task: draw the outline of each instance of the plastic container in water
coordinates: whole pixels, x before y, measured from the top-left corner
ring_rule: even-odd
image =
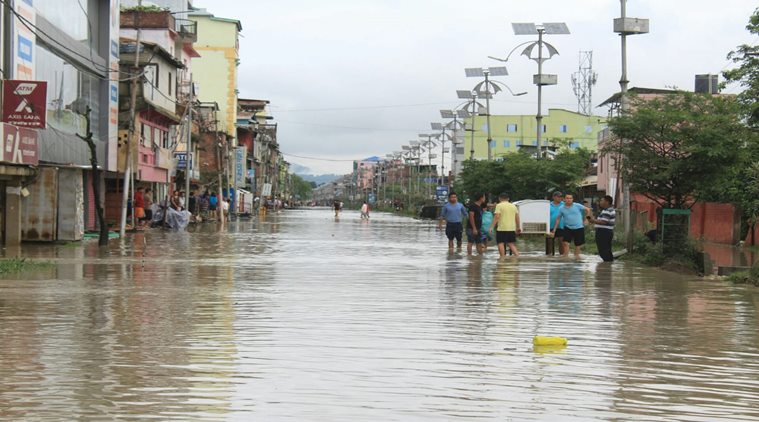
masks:
[[[536,336],[533,339],[533,345],[538,346],[565,346],[568,344],[568,340],[566,338],[560,337]]]

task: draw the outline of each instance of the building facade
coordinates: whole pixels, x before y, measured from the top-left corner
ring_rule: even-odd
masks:
[[[81,240],[85,230],[96,230],[95,204],[90,167],[90,152],[88,146],[76,135],[85,135],[89,109],[90,128],[95,142],[98,166],[109,173],[117,170],[118,82],[120,78],[118,42],[119,1],[97,0],[82,0],[75,8],[66,2],[46,0],[9,1],[9,7],[3,7],[2,43],[3,47],[2,66],[5,79],[47,82],[45,112],[46,128],[26,129],[21,135],[13,125],[2,125],[2,139],[6,142],[9,136],[25,140],[26,145],[36,144],[38,162],[33,171],[35,176],[23,181],[18,177],[8,177],[0,205],[4,217],[2,223],[5,243],[16,244],[22,240],[38,241]]]
[[[566,146],[570,148],[585,148],[593,151],[597,150],[598,133],[606,127],[606,118],[597,116],[588,116],[575,112],[562,109],[549,109],[548,114],[543,117],[543,140],[557,146]],[[535,115],[491,115],[491,122],[492,152],[495,159],[507,153],[518,151],[524,147],[537,147],[537,127]],[[488,155],[487,136],[487,123],[486,116],[463,119],[468,128],[474,127],[474,159],[480,160],[487,159]],[[456,161],[462,162],[470,158],[472,147],[472,132],[467,132],[459,137],[464,142],[453,150],[457,153]]]

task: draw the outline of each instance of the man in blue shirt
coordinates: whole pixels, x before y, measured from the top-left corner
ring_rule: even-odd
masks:
[[[573,195],[568,193],[564,198],[564,206],[559,208],[559,215],[554,222],[552,236],[555,236],[562,219],[564,219],[563,244],[568,255],[569,243],[573,242],[575,246],[574,256],[580,259],[581,249],[585,242],[584,225],[586,216],[590,216],[590,210],[585,208],[583,205],[574,203]]]
[[[453,240],[456,239],[458,249],[462,249],[463,220],[469,217],[466,209],[462,204],[458,202],[456,193],[451,192],[448,197],[448,201],[442,208],[439,223],[440,228],[445,220],[445,231],[448,242],[449,249],[453,249]]]
[[[556,240],[558,240],[560,255],[564,256],[566,253],[563,240],[564,226],[564,220],[559,214],[560,208],[565,206],[563,199],[563,194],[559,191],[555,191],[552,196],[552,200],[549,204],[550,208],[550,227],[552,227],[558,217],[560,219],[560,223],[556,231],[555,236],[548,237],[546,240],[546,255],[555,255],[555,248]]]

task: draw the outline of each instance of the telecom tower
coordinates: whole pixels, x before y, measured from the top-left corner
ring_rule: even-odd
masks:
[[[592,88],[597,82],[598,75],[592,70],[592,51],[579,51],[579,70],[572,75],[572,81],[573,89],[578,101],[578,113],[586,115],[591,115],[593,106],[592,101]]]

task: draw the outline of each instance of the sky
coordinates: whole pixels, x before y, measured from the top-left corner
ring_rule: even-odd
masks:
[[[612,20],[621,13],[619,0],[282,0],[266,2],[242,2],[238,0],[194,0],[194,6],[206,8],[216,16],[240,19],[243,29],[240,41],[239,97],[271,100],[271,114],[279,125],[279,146],[289,162],[308,168],[314,174],[351,172],[353,160],[391,153],[423,133],[430,133],[430,122],[441,122],[439,110],[459,106],[455,90],[471,89],[477,80],[465,78],[464,68],[503,65],[486,57],[503,56],[530,37],[513,35],[511,22],[566,22],[572,34],[545,36],[561,53],[545,63],[544,72],[558,74],[559,85],[543,88],[544,114],[548,108],[578,109],[570,78],[577,71],[579,51],[593,50],[593,67],[599,76],[592,95],[595,106],[619,90],[621,65],[619,36],[612,32]],[[725,55],[739,44],[759,42],[744,29],[757,4],[756,0],[628,0],[627,16],[650,19],[650,34],[628,37],[628,76],[632,87],[693,89],[695,74],[718,73],[730,67]],[[499,94],[491,104],[492,114],[535,114],[537,110],[537,91],[531,80],[537,64],[515,53],[507,64],[510,75],[499,79],[517,92],[528,91],[528,95],[515,98]],[[594,113],[606,116],[606,108],[595,108]],[[726,92],[737,92],[739,88],[730,86]]]

